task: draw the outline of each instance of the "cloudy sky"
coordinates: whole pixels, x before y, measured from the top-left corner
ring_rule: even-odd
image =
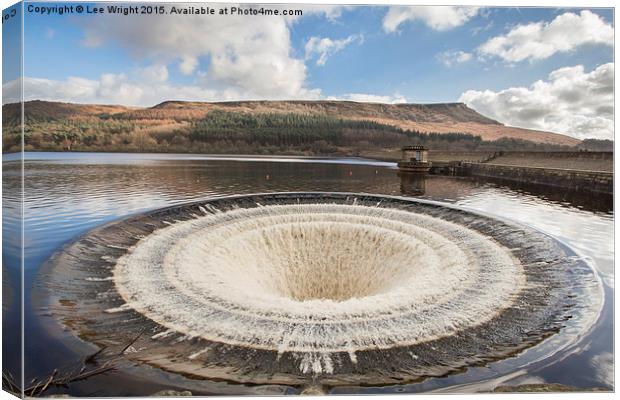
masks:
[[[303,16],[139,15],[42,15],[25,11],[25,53],[24,87],[26,98],[85,103],[109,103],[150,106],[165,100],[219,101],[249,99],[334,99],[394,103],[464,102],[481,113],[509,125],[558,132],[581,138],[613,138],[613,15],[611,9],[431,7],[344,6],[292,6],[279,9],[302,9]],[[5,61],[3,79],[3,103],[17,101],[19,69]],[[4,23],[5,35],[13,28]]]

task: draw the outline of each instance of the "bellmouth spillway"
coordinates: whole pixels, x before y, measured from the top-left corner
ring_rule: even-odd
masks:
[[[508,357],[559,332],[580,300],[580,289],[594,280],[592,270],[561,243],[533,229],[437,203],[378,195],[335,193],[277,193],[220,198],[153,211],[99,227],[58,252],[49,262],[53,300],[72,307],[56,306],[58,320],[86,341],[99,345],[121,344],[139,336],[124,358],[194,377],[249,383],[305,384],[311,382],[334,385],[398,383],[447,374],[458,369]]]

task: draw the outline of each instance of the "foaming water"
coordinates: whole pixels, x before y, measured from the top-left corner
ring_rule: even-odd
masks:
[[[590,268],[553,240],[533,230],[445,206],[397,198],[337,193],[279,193],[230,197],[181,205],[143,214],[96,229],[55,256],[50,262],[53,295],[69,299],[76,307],[55,310],[61,320],[71,320],[69,327],[86,340],[99,344],[135,336],[136,332],[152,332],[151,336],[134,342],[139,350],[126,357],[177,372],[247,383],[326,384],[337,386],[354,382],[384,384],[440,375],[488,360],[500,359],[535,344],[560,329],[570,310],[586,298],[582,290],[598,290]]]
[[[214,341],[280,351],[351,351],[409,345],[452,334],[456,331],[484,323],[511,304],[514,296],[526,284],[521,265],[506,249],[477,233],[441,219],[395,210],[343,205],[289,205],[237,210],[196,218],[161,230],[141,241],[115,268],[115,285],[130,306],[163,325],[184,333]],[[369,326],[360,328],[360,321]]]

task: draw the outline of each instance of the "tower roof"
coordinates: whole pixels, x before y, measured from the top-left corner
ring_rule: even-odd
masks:
[[[402,151],[420,150],[428,150],[428,149],[421,145],[412,145],[408,146],[404,146],[402,147]]]

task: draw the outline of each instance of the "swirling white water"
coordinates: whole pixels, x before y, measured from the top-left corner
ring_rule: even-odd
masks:
[[[505,358],[534,345],[561,329],[580,299],[581,287],[592,284],[592,270],[559,242],[526,227],[438,204],[385,196],[339,193],[279,193],[221,198],[179,205],[142,214],[93,230],[50,260],[55,272],[51,285],[80,306],[62,309],[60,314],[80,336],[100,345],[137,340],[126,358],[183,374],[244,383],[301,385],[316,381],[329,385],[396,383],[446,374],[465,367]]]
[[[411,345],[450,335],[486,322],[511,305],[526,283],[521,264],[508,249],[475,231],[439,218],[397,210],[354,205],[307,204],[303,205],[274,205],[205,215],[161,229],[140,242],[118,262],[114,275],[116,286],[128,305],[163,326],[188,335],[216,342],[282,352],[347,352]],[[315,372],[329,370],[329,362],[313,365]]]

